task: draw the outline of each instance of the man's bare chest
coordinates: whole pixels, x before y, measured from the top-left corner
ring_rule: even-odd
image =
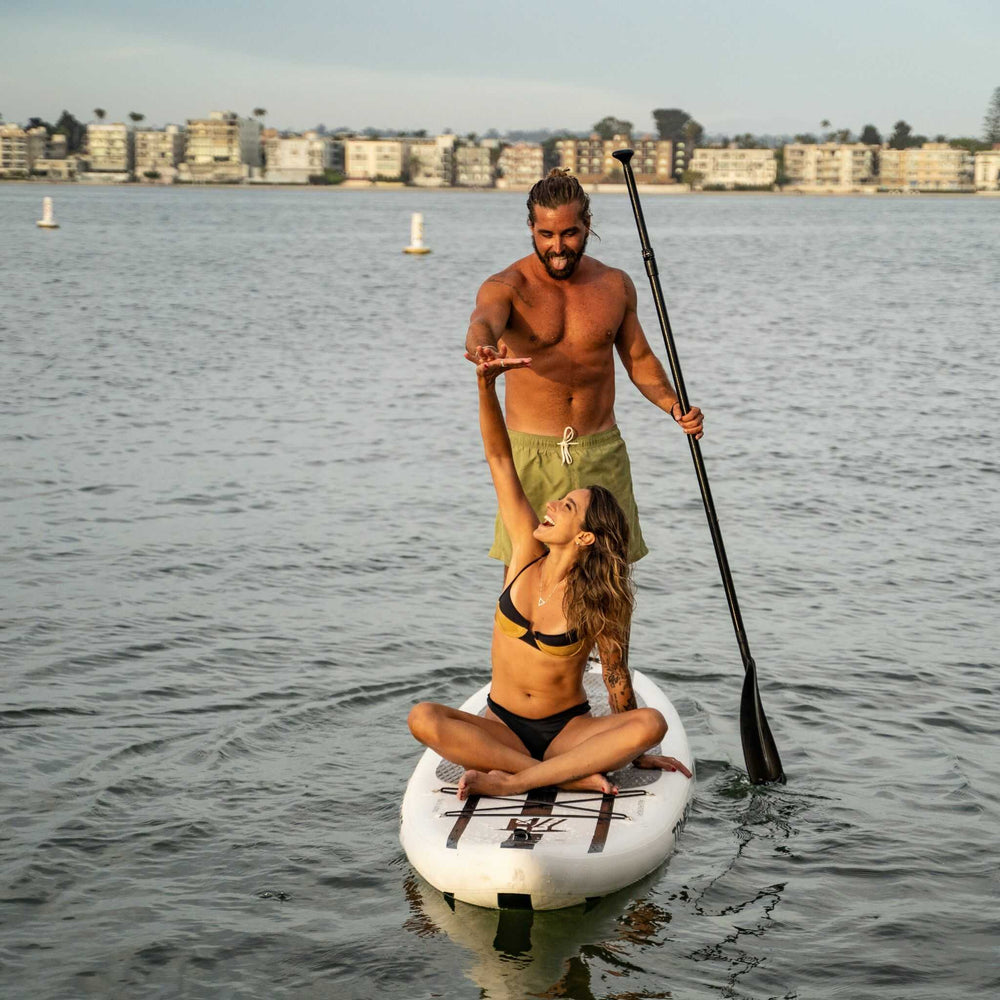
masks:
[[[579,348],[602,348],[613,342],[624,318],[625,306],[624,296],[614,293],[606,287],[597,286],[566,291],[530,290],[514,299],[505,338],[514,343],[522,343],[527,347],[555,346],[562,343]]]

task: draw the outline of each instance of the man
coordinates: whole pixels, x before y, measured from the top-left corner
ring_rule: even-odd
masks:
[[[541,514],[547,501],[593,483],[611,489],[629,518],[632,536],[630,560],[634,562],[647,553],[639,525],[627,453],[614,416],[615,384],[614,349],[618,354],[630,379],[645,397],[670,415],[686,433],[702,437],[703,413],[694,406],[682,417],[676,393],[646,339],[636,314],[637,294],[629,275],[585,255],[591,220],[589,198],[576,179],[558,168],[534,185],[528,197],[528,221],[534,252],[482,283],[466,337],[466,357],[475,363],[505,355],[531,358],[531,364],[508,372],[505,393],[506,419],[518,472],[532,506]],[[498,515],[491,556],[509,564],[511,552],[509,540]]]

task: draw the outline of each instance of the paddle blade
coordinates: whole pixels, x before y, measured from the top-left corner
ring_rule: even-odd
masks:
[[[741,698],[740,723],[742,744],[747,771],[752,784],[782,783],[786,780],[776,746],[768,725],[761,702],[758,689],[755,664],[752,657],[748,657],[745,667],[745,675]]]

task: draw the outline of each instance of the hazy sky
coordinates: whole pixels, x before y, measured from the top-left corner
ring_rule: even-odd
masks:
[[[461,3],[456,0],[286,0],[282,3],[186,0],[87,0],[0,0],[0,112],[8,122],[36,116],[54,121],[64,107],[86,122],[99,105],[116,121],[138,110],[152,126],[204,116],[214,108],[248,114],[257,106],[268,109],[267,124],[300,130],[314,125],[469,131],[545,128],[583,130],[608,114],[632,121],[638,131],[653,131],[652,108],[683,107],[712,134],[819,132],[821,119],[856,132],[870,121],[886,134],[900,117],[926,135],[979,135],[991,92],[1000,85],[1000,2],[996,0],[847,0],[818,4],[803,0],[631,0],[565,3]]]

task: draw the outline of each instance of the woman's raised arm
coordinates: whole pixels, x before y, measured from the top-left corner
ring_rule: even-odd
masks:
[[[525,545],[542,551],[543,547],[532,536],[540,521],[523,491],[513,459],[509,437],[496,389],[496,379],[507,370],[530,366],[531,358],[508,358],[505,344],[499,346],[499,357],[479,347],[474,354],[466,353],[466,358],[475,363],[479,390],[479,420],[484,449],[497,496],[499,512],[515,550]]]

